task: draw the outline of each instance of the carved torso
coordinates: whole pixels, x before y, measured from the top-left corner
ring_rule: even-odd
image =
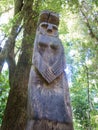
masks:
[[[52,82],[55,78],[59,76],[64,70],[64,64],[65,66],[64,59],[64,52],[60,39],[56,37],[48,36],[44,36],[41,34],[39,34],[36,38],[36,44],[34,48],[34,50],[36,50],[33,56],[33,63],[34,65],[38,70],[44,78],[48,83]]]
[[[29,107],[34,108],[29,111],[31,111],[29,116],[31,116],[35,119],[46,119],[61,122],[70,122],[70,119],[68,113],[67,106],[65,105],[64,96],[64,92],[63,83],[67,84],[66,83],[64,76],[64,73],[62,74],[58,77],[52,82],[50,84],[46,82],[42,76],[37,72],[36,68],[32,67],[31,70],[32,70],[30,76],[33,78],[30,78],[30,84],[32,84],[29,89],[30,103],[31,106]]]

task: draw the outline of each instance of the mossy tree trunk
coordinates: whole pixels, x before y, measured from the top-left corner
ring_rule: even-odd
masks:
[[[33,0],[22,0],[18,1],[16,0],[15,3],[15,15],[19,14],[19,18],[16,22],[15,25],[13,25],[11,33],[6,44],[4,52],[5,54],[3,58],[7,60],[9,69],[9,73],[10,89],[9,95],[2,123],[1,130],[25,130],[25,125],[27,113],[26,111],[27,109],[27,89],[28,85],[29,73],[31,65],[32,54],[33,50],[33,46],[35,34],[36,24],[36,20],[38,15],[37,13],[33,11],[32,6],[33,8]],[[21,22],[22,20],[23,22],[23,37],[21,47],[21,53],[19,57],[17,65],[15,62],[15,51],[14,53],[15,45],[15,40],[17,36],[17,30],[19,29]],[[5,49],[6,47],[8,49]]]

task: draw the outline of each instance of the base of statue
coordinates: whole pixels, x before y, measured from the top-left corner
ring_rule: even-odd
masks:
[[[29,121],[29,122],[27,126],[28,128],[25,130],[75,130],[73,128],[73,124],[71,123],[63,123],[55,122],[47,120],[33,120]]]

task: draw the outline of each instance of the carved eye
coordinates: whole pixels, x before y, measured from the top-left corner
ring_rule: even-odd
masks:
[[[57,31],[58,29],[56,25],[53,25],[53,30]]]
[[[42,22],[41,27],[47,29],[48,25],[47,23],[43,23]]]

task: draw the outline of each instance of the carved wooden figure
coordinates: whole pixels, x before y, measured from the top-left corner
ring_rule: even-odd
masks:
[[[38,26],[36,33],[36,36],[34,45],[33,60],[33,64],[31,68],[29,83],[28,88],[28,121],[26,130],[73,130],[72,115],[70,102],[69,91],[68,85],[65,72],[64,73],[65,65],[64,50],[60,38],[59,40],[58,31],[59,19],[59,15],[53,12],[49,11],[42,11],[39,17]]]

